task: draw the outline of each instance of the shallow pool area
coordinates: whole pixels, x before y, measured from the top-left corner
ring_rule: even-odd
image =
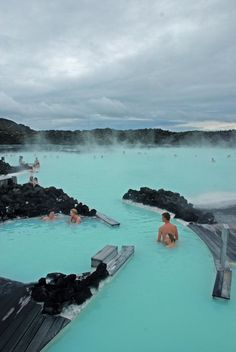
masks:
[[[174,220],[179,229],[180,241],[175,249],[167,249],[156,243],[157,230],[161,223],[161,218],[159,214],[122,203],[122,195],[130,188],[136,189],[143,186],[159,189],[163,188],[179,192],[188,199],[207,199],[214,195],[229,195],[236,194],[236,151],[224,149],[183,148],[127,149],[116,149],[85,153],[47,152],[21,152],[26,162],[32,162],[36,154],[42,164],[37,176],[42,186],[55,186],[62,189],[70,195],[119,221],[122,225],[118,228],[110,228],[96,219],[83,219],[81,225],[68,224],[67,217],[61,216],[55,222],[47,223],[37,219],[16,220],[0,224],[0,276],[25,282],[35,281],[49,272],[79,273],[90,270],[90,257],[107,244],[124,245],[135,245],[135,255],[117,275],[100,290],[96,296],[73,322],[45,349],[50,352],[61,352],[94,351],[98,352],[119,351],[153,352],[158,350],[166,352],[180,351],[185,352],[190,351],[217,352],[234,349],[236,296],[236,281],[233,273],[231,300],[227,302],[213,300],[211,295],[215,277],[215,269],[212,257],[206,246],[191,230]],[[19,153],[8,153],[5,157],[10,164],[17,164]],[[19,182],[27,182],[29,173],[19,176]],[[213,156],[217,162],[210,162]]]

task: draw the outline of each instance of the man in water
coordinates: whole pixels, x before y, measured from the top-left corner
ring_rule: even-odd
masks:
[[[77,209],[73,208],[72,210],[71,208],[70,215],[70,222],[73,223],[80,224],[81,220],[79,215],[78,214]]]
[[[54,212],[55,211],[51,211],[49,214],[49,215],[42,217],[42,220],[45,221],[51,221],[56,219],[57,218]]]
[[[178,240],[178,231],[176,226],[170,223],[170,215],[168,212],[164,212],[162,215],[162,220],[164,223],[164,225],[159,228],[157,240],[159,242],[165,243],[165,237],[170,234],[174,237],[175,240]]]

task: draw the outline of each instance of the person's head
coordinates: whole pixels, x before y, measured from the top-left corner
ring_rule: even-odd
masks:
[[[33,182],[34,179],[33,176],[30,176],[29,181],[32,182]]]
[[[50,218],[48,219],[52,219],[56,216],[55,215],[54,211],[51,211],[48,216]]]
[[[170,214],[168,212],[164,212],[163,214],[162,212],[162,221],[166,223],[170,221]]]
[[[70,210],[70,215],[73,216],[77,216],[78,214],[78,213],[77,209],[74,208]]]
[[[34,177],[34,181],[37,182],[38,182],[38,178],[36,177]]]
[[[164,241],[167,246],[170,245],[175,242],[175,239],[173,235],[172,234],[168,234],[165,236],[165,240]]]

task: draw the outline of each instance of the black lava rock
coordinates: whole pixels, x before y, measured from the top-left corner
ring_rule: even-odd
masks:
[[[74,274],[67,275],[60,273],[52,273],[48,274],[46,278],[41,278],[31,289],[31,296],[35,301],[43,303],[43,309],[42,313],[52,315],[60,314],[63,308],[71,304],[77,304],[79,305],[83,303],[92,296],[91,288],[98,288],[100,282],[109,276],[107,269],[106,264],[100,263],[96,269],[93,273],[85,273],[78,276]]]
[[[22,185],[16,184],[11,184],[0,186],[0,221],[2,221],[19,217],[35,217],[44,215],[52,211],[57,213],[61,212],[64,214],[69,215],[70,209],[77,208],[78,214],[86,216],[92,216],[96,215],[96,209],[89,210],[88,206],[78,202],[79,201],[69,196],[60,189],[53,187],[44,188],[39,185],[33,186],[30,182]]]
[[[176,218],[180,218],[188,222],[194,222],[199,223],[212,224],[216,223],[214,216],[211,212],[205,212],[199,209],[195,209],[192,204],[188,202],[185,198],[178,193],[176,193],[162,189],[158,190],[154,190],[147,187],[142,187],[139,191],[130,189],[124,194],[123,199],[156,207],[164,209],[174,213]]]

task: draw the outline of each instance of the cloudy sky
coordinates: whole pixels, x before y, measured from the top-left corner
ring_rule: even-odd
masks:
[[[0,117],[9,118],[37,129],[88,129],[98,127],[129,128],[158,127],[171,130],[236,128],[236,0],[230,0],[53,0],[0,0]]]

